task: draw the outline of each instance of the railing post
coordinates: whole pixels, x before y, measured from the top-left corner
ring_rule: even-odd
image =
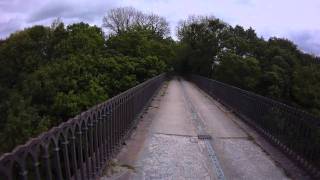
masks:
[[[91,116],[88,118],[90,118],[88,123],[89,133],[89,160],[90,164],[89,162],[90,177],[94,177],[95,175],[95,171],[94,173],[95,168],[94,157],[94,151],[93,144],[94,146],[93,139],[93,124],[92,120],[93,121]]]
[[[83,150],[82,137],[82,133],[81,124],[80,124],[77,130],[79,130],[76,133],[77,137],[78,136],[77,140],[78,138],[78,142],[77,146],[79,158],[78,159],[81,179],[84,180],[85,178],[84,172],[83,161],[83,152],[82,148]]]
[[[72,132],[71,140],[71,144],[72,152],[71,150],[72,154],[71,152],[72,158],[72,165],[74,173],[73,176],[74,176],[75,180],[78,180],[78,168],[77,164],[76,149],[76,136],[73,134],[76,132]]]
[[[50,157],[48,149],[48,144],[46,148],[45,146],[44,153],[44,157],[43,155],[45,165],[46,175],[46,179],[48,180],[52,180],[52,172],[50,162]]]
[[[89,128],[88,127],[88,122],[82,122],[85,123],[83,128],[84,136],[84,141],[85,147],[84,149],[85,153],[84,151],[85,156],[86,172],[86,176],[85,176],[88,180],[90,176],[90,166],[89,151],[89,147],[88,132]]]
[[[63,152],[64,160],[64,164],[65,168],[66,176],[67,179],[71,179],[70,165],[69,160],[68,146],[69,142],[66,137],[64,137],[64,141],[62,143]],[[40,180],[40,177],[39,178]]]

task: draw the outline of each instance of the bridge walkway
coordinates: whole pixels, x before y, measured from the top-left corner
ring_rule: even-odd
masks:
[[[255,179],[292,179],[292,174],[288,174],[287,170],[294,171],[294,179],[304,178],[299,169],[295,166],[279,152],[240,120],[220,104],[208,96],[193,84],[179,77],[175,77],[164,85],[155,97],[140,121],[136,129],[109,168],[105,170],[104,175],[100,180],[109,179],[170,179],[174,180],[185,179]]]

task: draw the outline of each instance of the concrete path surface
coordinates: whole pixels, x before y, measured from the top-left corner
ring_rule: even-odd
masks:
[[[130,138],[110,167],[106,170],[105,175],[101,180],[108,179],[131,179],[135,180],[146,179],[163,179],[167,180],[198,179],[242,179],[246,180],[271,179],[292,179],[285,172],[281,166],[266,150],[262,148],[260,142],[256,142],[255,133],[232,114],[226,110],[223,106],[209,97],[202,91],[193,84],[178,77],[175,77],[164,85],[152,102],[146,113],[143,116],[132,136]]]

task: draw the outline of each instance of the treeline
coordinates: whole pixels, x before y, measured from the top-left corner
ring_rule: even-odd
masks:
[[[164,19],[154,15],[143,14],[131,8],[121,8],[110,11],[104,19],[105,24],[110,24],[123,19],[107,17],[113,15],[118,17],[128,15],[132,16],[133,12],[141,18],[133,23],[120,26],[127,28],[122,31],[111,31],[106,35],[101,28],[84,23],[78,23],[65,26],[59,19],[52,23],[51,27],[41,26],[34,26],[12,34],[0,43],[0,154],[10,150],[17,145],[25,142],[28,138],[33,137],[93,106],[121,92],[165,71],[169,68],[168,62],[173,58],[175,42],[167,35],[168,25]],[[141,24],[151,17],[159,20],[146,24]]]
[[[181,72],[198,74],[224,82],[277,100],[289,105],[294,106],[320,117],[320,58],[300,51],[294,43],[286,39],[271,38],[267,41],[258,37],[252,28],[246,29],[240,26],[233,27],[222,21],[213,17],[190,17],[187,21],[182,21],[178,27],[179,48],[177,52],[177,61],[174,68]]]
[[[146,14],[131,8],[117,8],[109,11],[103,19],[103,29],[84,23],[77,23],[66,26],[58,18],[50,27],[42,26],[34,26],[14,33],[4,40],[0,40],[0,154],[10,150],[14,147],[39,134],[98,103],[163,72],[174,70],[181,73],[195,73],[225,82],[240,87],[303,109],[316,115],[320,116],[320,77],[319,64],[313,63],[320,60],[313,56],[302,52],[291,42],[285,39],[273,38],[267,41],[258,37],[252,28],[246,30],[240,26],[233,27],[213,17],[193,17],[181,22],[177,29],[178,41],[174,41],[170,36],[169,24],[164,18],[154,14]]]

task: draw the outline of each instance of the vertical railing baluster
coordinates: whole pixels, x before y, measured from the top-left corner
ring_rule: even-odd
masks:
[[[78,180],[78,168],[77,164],[76,149],[76,138],[74,134],[76,132],[72,132],[70,139],[71,139],[71,150],[72,148],[71,153],[72,159],[71,163],[72,161],[72,167],[74,171],[73,174],[74,172],[73,176],[75,180]]]
[[[129,124],[128,119],[128,113],[127,109],[128,105],[128,93],[125,97],[125,102],[124,107],[125,111],[124,109],[125,119],[125,129],[126,131],[130,128],[128,128]]]
[[[99,131],[99,143],[100,147],[99,145],[100,157],[100,167],[103,167],[104,163],[105,154],[104,153],[104,145],[103,138],[104,132],[103,134],[104,122],[104,112],[103,108],[105,107],[102,107],[100,113]]]
[[[63,154],[64,158],[64,162],[65,170],[66,174],[65,174],[67,179],[71,179],[70,165],[69,156],[68,146],[69,142],[65,136],[64,142],[62,142]]]
[[[99,167],[98,171],[100,172],[100,170],[102,166],[102,153],[101,155],[102,151],[101,136],[101,127],[102,119],[102,115],[100,112],[98,115],[97,130],[97,138],[98,150],[99,156],[98,167]]]
[[[124,122],[124,110],[123,112],[124,106],[124,100],[123,102],[124,97],[123,96],[120,100],[120,117],[121,121],[120,119],[121,127],[121,141],[123,141],[124,133],[125,135]]]
[[[119,100],[119,110],[118,114],[119,118],[119,143],[122,139],[122,135],[123,131],[122,122],[123,124],[122,119],[123,121],[122,115],[123,117],[122,110],[122,96]]]
[[[131,93],[130,98],[130,120],[132,125],[133,122],[135,117],[133,116],[135,116],[134,113],[134,95],[135,97],[134,93]]]
[[[116,111],[115,109],[116,113],[116,122],[115,120],[116,128],[116,148],[118,149],[119,144],[120,130],[120,117],[119,113],[120,107],[120,99],[117,99],[116,104]]]
[[[19,164],[20,168],[19,174],[21,179],[22,180],[28,180],[28,172],[25,165],[25,161],[23,161],[23,164]]]
[[[116,100],[115,100],[112,105],[113,110],[112,111],[112,128],[113,134],[112,132],[113,142],[113,154],[115,151],[116,147],[117,143],[116,145],[117,131],[116,127],[117,123],[116,125],[117,120],[117,116],[116,112],[117,114]]]
[[[107,129],[106,131],[107,135],[107,148],[108,160],[110,159],[112,152],[112,128],[111,123],[112,119],[112,115],[111,112],[112,114],[111,104],[108,104],[107,109],[107,121],[106,125]]]
[[[103,131],[104,137],[103,135],[104,149],[105,150],[104,153],[105,160],[107,163],[108,157],[108,123],[107,125],[108,121],[108,106],[106,103],[105,107],[104,120],[104,126],[103,124],[104,128]]]
[[[104,151],[103,150],[104,164],[102,165],[105,165],[107,161],[108,157],[107,159],[107,141],[108,143],[107,138],[107,120],[108,116],[107,111],[107,104],[104,105],[103,121],[102,136],[103,147]]]
[[[60,149],[58,145],[58,143],[56,144],[55,145],[53,152],[54,150],[54,161],[56,173],[56,175],[58,179],[58,180],[62,180],[63,179],[61,167],[60,155],[59,154]]]
[[[111,109],[110,114],[110,142],[111,146],[110,144],[111,154],[109,155],[113,156],[115,144],[115,132],[116,134],[114,126],[115,113],[114,106],[114,101],[112,101],[110,105]]]
[[[84,151],[85,157],[84,155],[85,159],[86,169],[86,174],[85,176],[88,180],[90,177],[90,168],[89,147],[88,132],[89,128],[88,127],[88,122],[82,122],[85,123],[83,128],[84,136],[84,143],[85,147],[84,149],[85,153]]]
[[[82,131],[81,126],[80,124],[77,130],[79,130],[76,133],[77,137],[78,136],[77,140],[78,138],[78,142],[77,146],[78,148],[77,147],[79,157],[78,160],[80,175],[82,180],[86,179],[85,178],[84,174],[83,159],[83,151],[82,136]]]
[[[48,147],[44,147],[44,157],[43,155],[45,170],[46,170],[45,174],[46,172],[46,179],[48,180],[52,180],[52,172],[50,162],[50,155],[48,149],[50,147],[46,146]]]
[[[95,118],[93,122],[94,122],[94,145],[95,161],[95,172],[97,176],[97,172],[99,171],[100,162],[99,160],[100,160],[98,144],[98,118],[99,118],[97,114],[96,114]]]
[[[95,175],[95,162],[94,158],[95,160],[94,151],[94,137],[93,133],[94,135],[93,119],[90,119],[89,122],[88,126],[89,128],[89,145],[90,149],[89,147],[90,153],[90,167],[89,167],[91,172],[90,173],[91,175],[89,176],[93,178]],[[90,118],[92,118],[91,116]]]
[[[41,180],[40,170],[39,169],[40,163],[38,159],[38,156],[36,156],[33,162],[33,167],[35,175],[35,179],[37,180]]]

